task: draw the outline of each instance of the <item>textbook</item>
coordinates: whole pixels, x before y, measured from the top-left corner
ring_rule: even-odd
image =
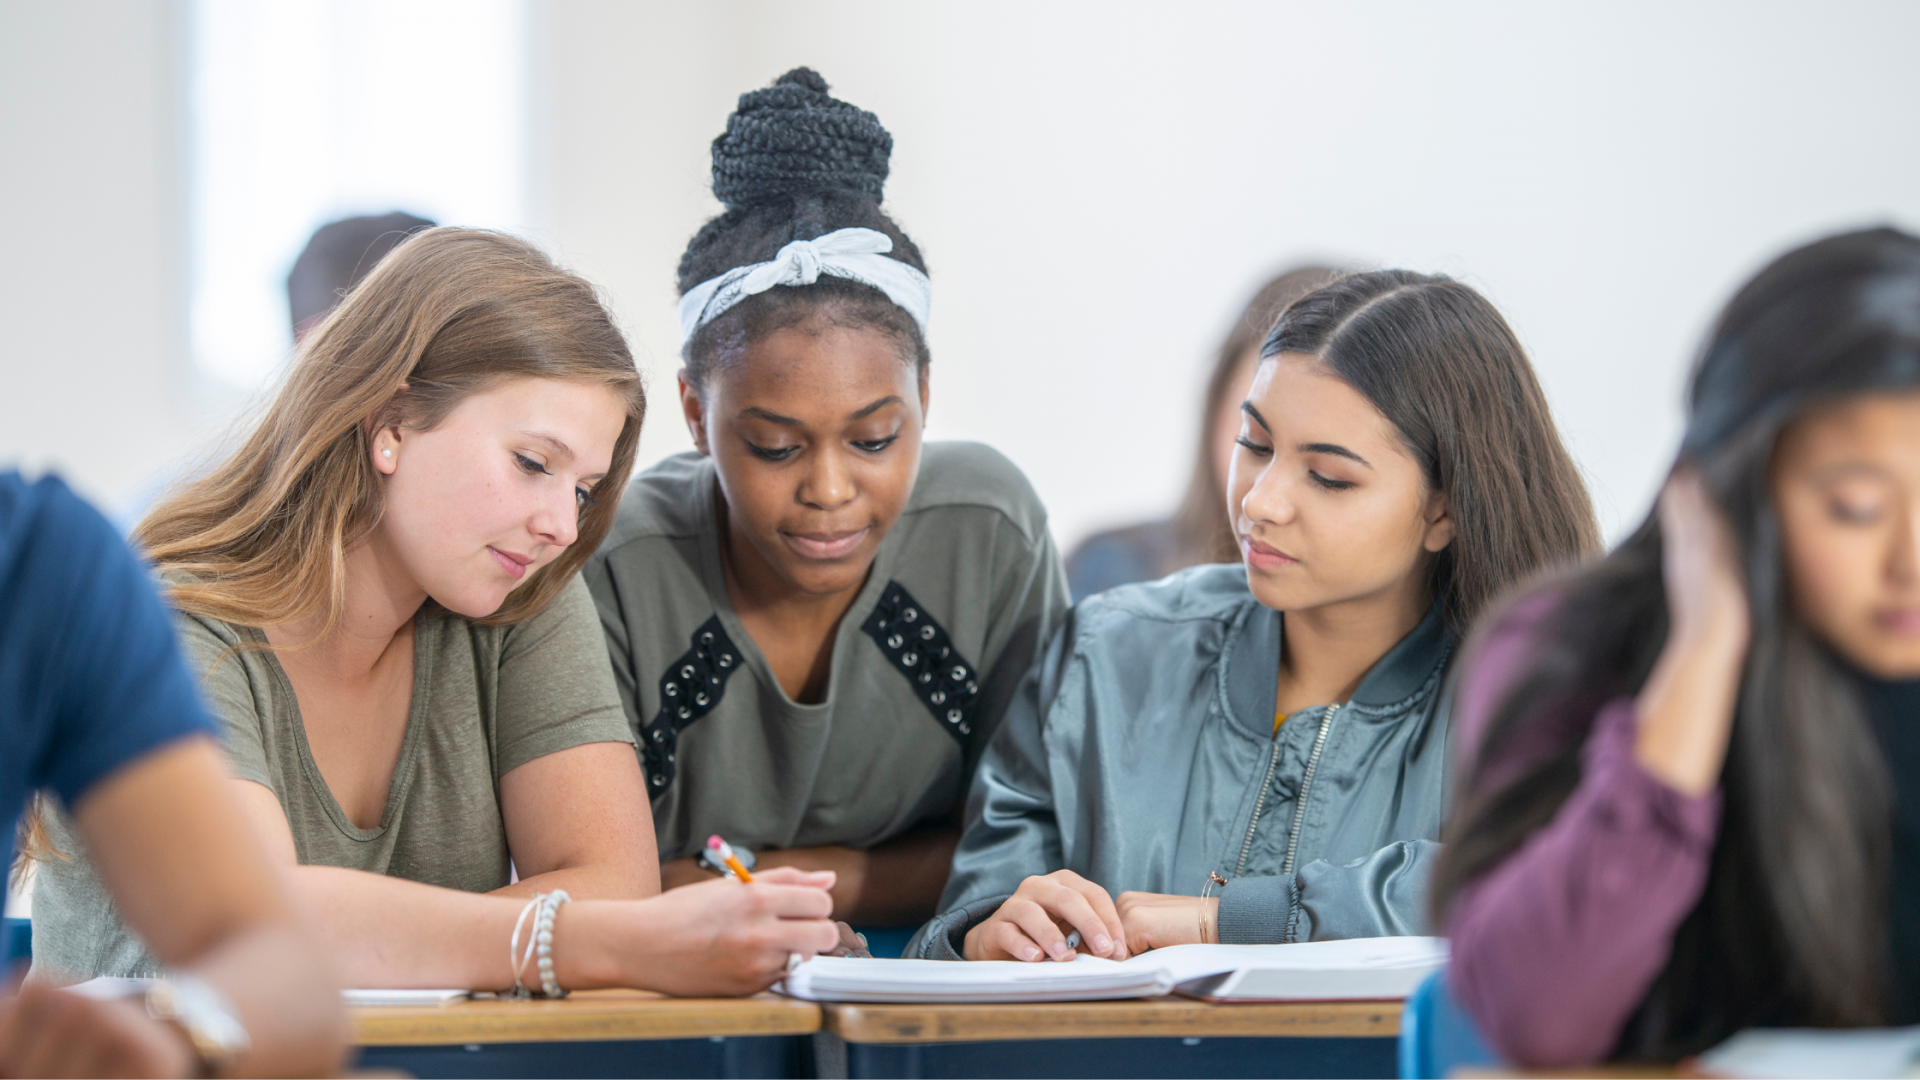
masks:
[[[1909,1077],[1920,1056],[1920,1027],[1885,1029],[1750,1029],[1738,1033],[1697,1058],[1698,1069],[1703,1075],[1766,1078],[1831,1077]]]
[[[1062,962],[979,961],[973,962],[816,957],[797,964],[775,989],[791,997],[818,1001],[890,1003],[1034,1002],[1100,1000],[1160,996],[1177,991],[1213,1001],[1393,1000],[1405,998],[1425,977],[1445,964],[1448,950],[1444,938],[1392,937],[1277,945],[1184,945],[1155,950],[1120,962],[1084,955]]]

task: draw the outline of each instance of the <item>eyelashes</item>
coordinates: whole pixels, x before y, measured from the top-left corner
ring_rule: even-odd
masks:
[[[1307,475],[1309,482],[1324,490],[1337,492],[1347,490],[1356,486],[1355,482],[1332,479],[1309,469]],[[1269,458],[1273,455],[1273,448],[1257,444],[1244,437],[1236,438],[1235,442],[1258,457]]]
[[[544,465],[522,454],[514,453],[514,457],[519,468],[528,475],[553,475]],[[575,488],[576,504],[579,509],[585,510],[598,505],[597,501],[586,488]]]
[[[800,451],[800,446],[792,446],[773,448],[763,447],[743,439],[743,443],[751,454],[763,460],[776,463],[788,460]],[[883,452],[897,441],[900,436],[896,434],[879,439],[854,441],[850,443],[855,449],[867,454],[877,454]]]

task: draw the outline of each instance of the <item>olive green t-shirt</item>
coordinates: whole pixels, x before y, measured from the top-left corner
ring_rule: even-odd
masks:
[[[710,459],[690,453],[665,459],[636,478],[625,495],[616,526],[583,573],[600,611],[620,693],[639,741],[663,860],[693,855],[716,833],[750,849],[840,845],[866,849],[923,824],[956,816],[971,772],[1014,690],[1069,605],[1064,577],[1042,505],[1024,475],[1000,453],[980,444],[947,442],[925,445],[916,484],[899,520],[879,545],[869,577],[836,630],[825,700],[803,705],[790,700],[733,612],[720,563],[717,475]]]
[[[380,823],[370,830],[354,826],[334,798],[312,757],[292,687],[273,652],[246,646],[266,643],[261,631],[193,615],[177,616],[183,652],[220,724],[233,774],[272,789],[287,817],[300,863],[352,868],[470,892],[490,891],[509,884],[509,852],[499,799],[499,777],[536,758],[588,742],[632,741],[592,600],[576,579],[542,613],[512,627],[481,626],[428,602],[414,620],[414,684],[407,726]],[[34,959],[36,974],[63,979],[157,974],[160,965],[120,921],[63,814],[49,814],[51,840],[74,860],[41,863],[34,892]]]

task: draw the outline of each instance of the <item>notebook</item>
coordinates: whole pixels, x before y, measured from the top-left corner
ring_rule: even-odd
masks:
[[[1180,990],[1215,1001],[1387,1000],[1405,998],[1420,981],[1447,961],[1446,942],[1439,938],[1397,937],[1275,945],[1185,945],[1156,950],[1120,962],[1080,954],[1072,961],[1025,963],[1006,961],[963,962],[817,957],[798,964],[775,989],[795,998],[820,1001],[892,1003],[1029,1002],[1099,1000],[1159,996]]]

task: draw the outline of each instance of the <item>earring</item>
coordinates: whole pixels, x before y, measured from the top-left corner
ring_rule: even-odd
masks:
[[[383,457],[391,459],[392,453],[390,448],[383,448],[382,453]]]

